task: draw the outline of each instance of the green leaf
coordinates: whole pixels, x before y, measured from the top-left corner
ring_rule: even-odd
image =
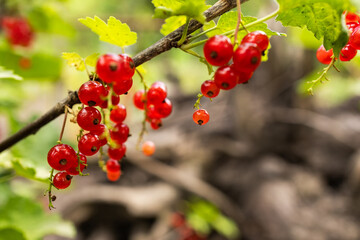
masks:
[[[84,61],[82,57],[77,53],[73,52],[72,53],[68,53],[64,52],[63,54],[62,52],[62,58],[63,58],[68,61],[67,62],[68,65],[74,67],[78,70],[80,71],[84,71],[85,69]]]
[[[12,162],[13,169],[14,169],[17,175],[30,179],[40,181],[46,183],[48,183],[48,179],[46,178],[38,178],[36,175],[36,169],[33,167],[24,165],[24,163],[22,163],[20,159],[13,159]]]
[[[172,16],[186,16],[194,19],[202,23],[206,22],[205,21],[205,17],[202,13],[209,7],[205,4],[205,0],[153,0],[152,3],[156,8],[154,14],[154,18],[168,18]]]
[[[166,19],[164,24],[163,24],[161,29],[160,31],[164,36],[167,35],[178,28],[186,23],[186,16],[173,16]]]
[[[20,76],[16,74],[11,70],[6,70],[4,67],[0,66],[0,79],[9,79],[18,80],[22,80],[24,79]]]
[[[92,54],[86,57],[85,60],[86,65],[90,66],[95,67],[100,54],[99,53],[95,53],[93,54]]]
[[[217,231],[228,239],[239,239],[239,236],[240,234],[237,226],[233,221],[226,217],[219,214],[215,221],[211,222],[212,227]]]
[[[103,20],[96,16],[93,18],[88,17],[84,19],[83,18],[79,19],[80,22],[91,29],[95,33],[98,35],[100,40],[115,45],[122,47],[128,46],[136,43],[137,39],[137,34],[131,31],[128,25],[124,23],[112,16],[108,19],[106,24]]]
[[[334,48],[334,53],[337,57],[341,49],[346,43],[348,39],[347,32],[345,28],[342,25],[341,19],[343,11],[348,10],[353,11],[354,8],[349,0],[305,0],[301,1],[285,0],[277,0],[279,4],[279,14],[276,20],[281,21],[284,26],[292,26],[304,28],[305,27],[312,32],[317,39],[323,39],[323,42],[326,49]]]
[[[0,240],[26,240],[26,239],[21,231],[12,227],[8,227],[0,229]]]

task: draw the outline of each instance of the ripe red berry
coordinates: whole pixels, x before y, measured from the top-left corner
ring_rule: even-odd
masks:
[[[199,125],[204,125],[208,122],[210,117],[208,113],[205,109],[199,109],[194,112],[193,117],[194,122],[198,124]]]
[[[127,139],[129,135],[129,127],[124,123],[119,123],[114,126],[114,127],[110,132],[110,137],[119,144],[122,143],[124,143]]]
[[[49,165],[56,170],[61,171],[68,169],[77,163],[77,157],[76,153],[72,147],[68,145],[64,144],[58,144],[51,148],[48,153],[47,158]]]
[[[233,53],[233,46],[230,40],[227,36],[221,35],[215,35],[207,40],[205,44],[203,49],[205,58],[207,62],[214,66],[220,66],[224,65],[228,63],[232,57]]]
[[[61,189],[66,189],[71,183],[72,176],[70,175],[66,172],[59,172],[54,176],[53,180],[53,184],[56,188]]]
[[[116,148],[109,147],[108,150],[108,154],[110,158],[117,160],[121,160],[124,156],[126,152],[126,145],[123,143],[121,144]]]
[[[131,79],[133,76],[135,72],[135,65],[131,57],[126,54],[121,54],[119,55],[120,59],[120,66],[119,64],[121,71],[121,77],[115,81]]]
[[[348,43],[357,50],[360,50],[360,26],[359,26],[357,27],[356,27],[350,35],[349,40],[349,42]]]
[[[166,98],[160,103],[154,104],[155,110],[161,117],[161,118],[165,118],[169,116],[171,114],[172,110],[172,105],[171,101],[167,98]]]
[[[111,102],[113,106],[114,104],[114,106],[118,104],[119,104],[120,100],[120,96],[118,95],[114,95],[114,93],[111,97]],[[107,108],[108,108],[108,102],[106,99],[101,105],[100,107],[104,109]]]
[[[80,170],[82,173],[85,168],[86,168],[87,160],[86,156],[80,153],[79,154],[80,166]],[[70,168],[66,170],[67,173],[71,175],[79,175],[79,170],[78,168],[79,164],[75,164],[75,165],[70,167]]]
[[[130,90],[133,84],[133,80],[130,78],[128,79],[122,80],[114,82],[113,86],[113,90],[116,94],[120,95],[125,94]]]
[[[244,43],[244,44],[240,44],[238,48],[235,51],[233,57],[233,65],[234,69],[238,72],[253,72],[259,65],[261,61],[261,52],[255,43]]]
[[[20,17],[4,17],[2,21],[2,26],[4,29],[7,38],[11,45],[18,45],[26,47],[30,46],[31,43],[34,37],[34,33],[27,19]]]
[[[320,63],[326,64],[330,64],[331,60],[332,62],[333,50],[331,49],[327,51],[322,44],[318,49],[316,55],[317,58]]]
[[[114,182],[118,180],[120,178],[121,174],[121,170],[115,172],[107,171],[107,176],[108,180]]]
[[[238,82],[238,77],[233,68],[229,66],[223,66],[219,68],[218,68],[214,76],[214,81],[217,87],[221,89],[228,90],[229,90],[235,87]]]
[[[249,81],[253,74],[253,72],[236,72],[236,73],[238,77],[238,84],[247,83]]]
[[[148,141],[144,142],[142,146],[142,150],[144,155],[149,156],[153,155],[155,151],[155,144],[151,141]]]
[[[360,20],[360,18],[356,13],[348,12],[346,15],[345,19],[346,23],[358,23]]]
[[[77,117],[77,122],[80,127],[85,130],[90,131],[96,129],[100,125],[102,117],[101,118],[101,114],[96,108],[92,107],[86,107],[82,109],[81,109],[78,114]]]
[[[349,29],[351,35],[351,31],[352,33],[356,27],[360,26],[360,23],[356,22],[348,22],[350,23],[346,23],[347,28]]]
[[[348,44],[344,46],[341,50],[339,58],[342,61],[349,61],[355,57],[357,53],[357,50],[354,48],[349,44]]]
[[[150,105],[148,105],[147,108],[147,117],[150,119],[162,118],[162,114],[161,116],[156,110],[155,106],[152,104]]]
[[[261,52],[265,51],[268,47],[269,43],[269,39],[265,32],[261,31],[255,31],[249,33],[242,39],[241,44],[248,43],[253,43],[257,45]]]
[[[126,107],[124,105],[120,104],[119,104],[112,109],[110,113],[110,120],[114,122],[115,123],[120,123],[124,121],[126,117],[127,113],[126,111]]]
[[[120,170],[120,165],[118,160],[112,159],[110,158],[106,163],[106,168],[108,172],[116,172]]]
[[[107,92],[104,86],[100,83],[96,81],[89,81],[82,84],[83,85],[79,88],[78,95],[80,100],[83,104],[91,106],[100,106],[106,98]]]
[[[78,143],[78,148],[81,153],[87,156],[91,156],[95,154],[99,151],[101,145],[100,144],[100,140],[98,136],[90,133],[83,135],[80,139]]]
[[[161,82],[157,81],[159,82],[154,82],[149,89],[147,93],[147,99],[149,104],[153,103],[154,104],[162,102],[167,96],[167,90],[166,85],[162,82]]]
[[[107,131],[107,129],[105,125],[104,124],[100,124],[97,129],[91,130],[90,133],[98,136],[98,137],[100,141],[100,146],[103,146],[107,144],[107,141],[105,131]]]
[[[144,90],[139,90],[137,91],[136,91],[133,97],[133,101],[135,106],[139,109],[143,110],[144,109],[144,105],[146,101],[146,97],[145,92]]]
[[[219,92],[220,92],[220,88],[217,87],[214,81],[210,80],[207,80],[203,82],[201,86],[201,91],[204,96],[209,98],[213,98],[217,96],[218,96]]]
[[[158,118],[153,118],[152,120],[151,118],[150,124],[152,129],[156,130],[160,128],[162,125],[162,120]]]
[[[101,56],[100,56],[97,62],[96,67],[96,72],[100,79],[107,83],[110,83],[116,81],[116,79],[120,78],[121,74],[121,70],[122,70],[120,66],[121,64],[121,59],[119,55],[115,54],[105,54]]]

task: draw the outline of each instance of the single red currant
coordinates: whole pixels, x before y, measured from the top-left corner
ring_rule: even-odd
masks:
[[[156,130],[160,128],[162,125],[162,120],[158,118],[153,118],[152,120],[151,118],[150,124],[152,129]]]
[[[346,25],[350,32],[350,34],[353,32],[356,27],[360,26],[360,23],[356,22],[349,22],[351,23],[346,23]]]
[[[233,57],[233,63],[234,69],[238,72],[253,72],[259,65],[261,61],[261,52],[255,43],[244,43],[244,44],[240,44],[239,46],[235,51]]]
[[[130,90],[133,84],[133,80],[130,78],[131,79],[127,79],[119,81],[114,82],[113,86],[113,90],[116,94],[120,95],[125,94]]]
[[[85,130],[90,131],[96,129],[100,125],[102,117],[101,118],[101,114],[96,108],[92,107],[86,107],[82,109],[81,109],[78,114],[77,117],[77,122],[80,127]]]
[[[172,105],[171,101],[167,98],[166,98],[160,103],[154,104],[155,110],[161,117],[161,118],[165,118],[169,116],[171,114],[172,110]]]
[[[153,155],[155,151],[155,144],[151,141],[148,141],[144,142],[142,146],[142,150],[144,155],[149,156]]]
[[[230,40],[227,36],[221,35],[215,35],[207,40],[205,44],[203,49],[205,58],[207,62],[214,66],[220,66],[224,65],[228,63],[232,57],[233,53],[233,46]]]
[[[348,43],[357,50],[360,50],[360,26],[359,26],[357,27],[356,27],[350,35],[349,40],[349,42]]]
[[[47,158],[49,164],[52,168],[56,170],[61,171],[68,169],[77,163],[77,157],[76,153],[72,147],[68,145],[64,144],[58,144],[51,148],[48,153]]]
[[[101,145],[100,144],[100,140],[98,136],[90,133],[83,135],[80,139],[78,143],[78,148],[81,153],[87,156],[91,156],[95,154],[99,151]]]
[[[120,66],[122,61],[119,55],[115,54],[105,54],[101,56],[100,56],[97,62],[96,67],[96,72],[100,79],[107,83],[109,83],[113,82],[120,77],[122,73],[121,72],[122,70]]]
[[[144,109],[144,105],[146,101],[146,97],[145,92],[144,90],[139,90],[134,94],[133,99],[134,105],[139,109],[143,110]]]
[[[106,133],[104,132],[108,130],[107,129],[105,125],[104,124],[100,124],[97,129],[91,130],[90,133],[98,136],[98,137],[100,141],[100,146],[103,146],[107,144]]]
[[[346,20],[346,23],[358,23],[360,21],[360,17],[355,13],[349,12],[346,14],[345,22]]]
[[[341,50],[339,58],[342,61],[349,61],[355,57],[357,53],[357,50],[354,48],[349,44],[348,44],[344,46]]]
[[[66,172],[59,172],[54,176],[53,180],[53,184],[56,188],[61,189],[66,189],[71,183],[72,176],[70,175]]]
[[[116,172],[120,170],[120,165],[118,160],[114,159],[112,159],[110,158],[106,163],[106,168],[108,172]]]
[[[208,122],[210,117],[208,113],[205,109],[200,109],[196,111],[195,111],[193,115],[193,118],[194,122],[198,124],[199,125],[204,125]]]
[[[249,33],[242,39],[241,44],[248,43],[252,43],[256,44],[261,52],[265,51],[268,47],[269,43],[269,39],[265,32],[261,31],[255,31]]]
[[[317,58],[320,63],[325,64],[330,64],[331,60],[332,62],[333,50],[331,49],[327,51],[322,44],[318,49],[316,55]]]
[[[157,81],[159,82],[154,82],[149,89],[147,93],[147,99],[149,104],[153,103],[154,104],[162,102],[167,96],[167,90],[166,85],[162,82],[161,82]]]
[[[162,118],[162,114],[161,116],[156,110],[155,106],[152,104],[150,105],[148,105],[147,108],[147,117],[150,119]]]
[[[126,146],[123,142],[121,145],[116,148],[109,147],[108,150],[108,154],[111,159],[120,160],[123,158],[126,152]]]
[[[114,126],[113,130],[110,131],[110,137],[119,144],[125,142],[129,136],[129,127],[124,123],[119,123]]]
[[[247,83],[249,81],[253,74],[253,72],[236,72],[236,73],[238,77],[238,84]]]
[[[110,113],[110,120],[114,122],[115,123],[120,123],[124,121],[126,117],[127,113],[126,111],[126,107],[124,105],[120,104],[119,104],[112,109]]]
[[[80,153],[79,152],[78,161],[80,161],[80,172],[84,172],[83,171],[86,167],[87,163],[87,159],[86,156]],[[79,164],[75,164],[77,165],[72,166],[68,169],[66,171],[68,174],[73,175],[79,175],[79,168],[78,170]]]
[[[207,80],[203,82],[201,86],[201,91],[204,96],[209,98],[213,98],[217,96],[218,96],[219,92],[220,92],[220,88],[217,87],[214,81],[210,80]]]
[[[233,68],[229,66],[223,66],[219,68],[218,68],[214,76],[214,81],[217,87],[221,89],[228,90],[229,90],[235,87],[238,82],[238,77]]]
[[[119,55],[120,59],[120,64],[119,64],[121,71],[121,77],[117,79],[116,80],[116,81],[123,80],[131,79],[133,76],[135,72],[135,65],[131,57],[126,54],[121,54]]]
[[[114,104],[114,106],[120,103],[120,97],[119,95],[115,95],[113,94],[111,98],[111,102],[113,106]],[[101,105],[100,107],[104,109],[107,108],[108,108],[108,102],[106,99]]]
[[[109,181],[115,182],[116,181],[120,178],[121,174],[121,170],[118,171],[114,172],[112,172],[108,171],[107,173],[107,177]]]
[[[83,85],[79,88],[78,95],[80,100],[83,104],[91,106],[100,106],[106,98],[107,92],[104,86],[100,83],[96,81],[89,81],[82,84]]]

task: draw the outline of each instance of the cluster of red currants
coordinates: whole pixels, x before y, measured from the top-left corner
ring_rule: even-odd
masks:
[[[162,82],[158,81],[154,82],[148,90],[139,90],[134,94],[133,101],[134,104],[138,109],[146,111],[146,121],[150,123],[151,128],[155,130],[159,129],[162,125],[162,119],[167,117],[171,114],[172,110],[172,105],[171,101],[167,97],[167,86]]]
[[[247,34],[242,40],[240,44],[234,52],[234,46],[228,37],[223,35],[217,35],[208,39],[203,48],[205,58],[208,63],[214,66],[220,67],[215,71],[214,80],[206,80],[201,86],[201,91],[204,97],[213,98],[217,96],[221,90],[229,90],[233,88],[238,84],[247,83],[261,62],[261,56],[268,47],[269,43],[269,37],[262,31],[255,31]],[[197,124],[202,125],[206,124],[209,120],[209,115],[205,109],[198,109],[193,115],[193,119]],[[232,60],[231,64],[228,63]]]
[[[12,46],[22,46],[27,47],[31,44],[34,37],[34,33],[27,19],[22,17],[15,17],[5,16],[4,18],[3,16],[1,23],[1,27],[3,28],[6,35],[7,39]]]
[[[178,212],[174,212],[171,219],[171,226],[175,229],[178,234],[180,238],[178,239],[183,240],[206,240],[206,238],[198,234],[187,224],[185,216],[182,213]]]
[[[360,16],[355,13],[349,12],[347,13],[343,13],[346,14],[345,19],[346,25],[349,31],[350,36],[347,44],[341,49],[339,57],[340,61],[349,61],[353,59],[356,55],[357,54],[357,50],[360,50]],[[323,45],[321,45],[318,49],[316,55],[317,58],[320,63],[326,64],[330,64],[334,58],[333,49],[327,50],[325,49]]]

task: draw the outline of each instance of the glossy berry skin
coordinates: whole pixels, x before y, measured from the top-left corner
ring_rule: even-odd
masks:
[[[59,172],[54,176],[53,180],[53,184],[56,188],[61,189],[66,189],[71,183],[72,176],[70,175],[66,172]]]
[[[120,96],[118,95],[112,95],[111,97],[111,101],[112,105],[116,105],[115,106],[119,104],[120,102]],[[108,102],[106,99],[101,105],[100,107],[103,108],[103,109],[108,108]]]
[[[96,81],[89,81],[82,84],[82,85],[79,89],[78,94],[80,101],[84,104],[90,106],[99,106],[103,103],[106,98],[107,92],[104,86],[100,83]]]
[[[113,91],[118,95],[127,94],[127,93],[131,88],[133,84],[133,80],[130,78],[131,79],[127,79],[114,82],[113,87]]]
[[[193,115],[193,120],[196,124],[200,125],[204,125],[208,122],[210,117],[208,113],[205,109],[200,109],[196,111],[195,111]]]
[[[81,161],[80,164],[80,170],[82,173],[85,168],[86,168],[87,160],[86,156],[80,153],[79,154],[79,160]],[[78,164],[74,164],[76,165],[70,167],[70,168],[66,170],[67,173],[71,175],[79,175]]]
[[[339,58],[342,61],[349,61],[355,57],[357,53],[357,50],[354,48],[349,44],[348,44],[344,46],[341,50]]]
[[[109,147],[108,150],[108,154],[111,159],[120,160],[125,156],[126,150],[126,145],[123,143],[121,144],[116,148]]]
[[[100,79],[107,83],[110,83],[122,79],[122,75],[123,75],[122,71],[123,65],[123,60],[119,55],[115,54],[105,54],[101,56],[100,56],[97,62],[96,67],[96,72]]]
[[[68,169],[77,163],[77,157],[76,153],[72,147],[68,145],[64,144],[58,144],[51,148],[48,153],[47,158],[49,165],[56,170],[61,171]]]
[[[151,118],[150,124],[151,128],[155,130],[159,129],[162,125],[162,120],[158,118],[153,118],[152,120]]]
[[[232,57],[233,53],[233,46],[230,40],[227,36],[221,35],[216,35],[208,39],[204,45],[203,52],[204,50],[204,56],[208,63],[214,66],[220,66],[224,65],[228,63]]]
[[[162,114],[161,116],[156,110],[155,105],[151,104],[152,105],[148,105],[147,108],[147,117],[150,119],[162,118]]]
[[[354,22],[349,22],[351,23],[347,23],[346,25],[350,32],[350,34],[354,31],[356,27],[360,26],[360,25],[357,21],[356,23]]]
[[[108,172],[116,172],[120,170],[120,165],[118,160],[114,159],[112,159],[110,158],[106,163],[106,168]]]
[[[249,33],[242,39],[241,44],[248,43],[253,43],[257,45],[261,52],[265,51],[268,48],[269,44],[269,39],[265,32],[261,31],[255,31]]]
[[[357,50],[360,50],[360,26],[359,26],[357,27],[356,27],[350,35],[349,40],[349,42],[348,43]]]
[[[83,135],[80,139],[78,143],[78,148],[81,153],[87,156],[91,156],[95,154],[99,151],[101,145],[100,144],[100,140],[98,136],[90,133]]]
[[[162,117],[160,118],[165,118],[169,116],[171,114],[172,110],[172,105],[171,101],[167,98],[165,98],[162,102],[154,105],[155,109],[155,111]]]
[[[142,150],[144,155],[149,156],[153,155],[155,151],[155,144],[151,141],[145,141],[142,146]]]
[[[123,104],[119,104],[112,109],[110,113],[110,120],[114,122],[115,123],[120,123],[124,121],[127,115],[126,108]]]
[[[238,84],[247,83],[249,81],[253,74],[253,72],[236,72],[236,73],[238,77]]]
[[[332,61],[333,51],[332,49],[331,49],[327,51],[322,44],[318,49],[316,55],[317,58],[320,63],[328,65]]]
[[[133,102],[136,108],[137,106],[137,108],[142,110],[144,109],[144,105],[146,101],[146,97],[145,92],[144,90],[140,90],[136,91],[133,97]]]
[[[149,89],[147,93],[147,99],[149,104],[154,104],[161,103],[167,96],[167,90],[166,85],[162,82],[157,81],[159,82],[154,82]]]
[[[107,171],[107,176],[108,180],[114,182],[118,180],[120,178],[121,174],[121,170],[114,172]]]
[[[358,23],[360,21],[360,17],[355,13],[349,12],[346,14],[345,21],[347,23]]]
[[[234,69],[238,72],[254,72],[255,70],[259,65],[261,61],[261,52],[255,43],[245,43],[244,44],[240,44],[240,45],[235,51],[233,57],[233,63]]]
[[[233,68],[229,66],[223,66],[219,68],[218,68],[214,76],[214,81],[217,87],[224,90],[229,90],[233,88],[237,85],[238,81],[238,77]]]
[[[110,131],[110,137],[119,144],[124,143],[127,139],[129,135],[129,127],[124,123],[119,123],[114,126],[113,130]]]
[[[123,80],[127,80],[132,78],[135,72],[135,65],[131,57],[126,54],[121,54],[119,55],[120,59],[120,62],[121,76],[118,80],[117,78],[116,81]]]
[[[220,92],[220,88],[218,88],[215,82],[211,80],[207,80],[203,82],[201,86],[201,92],[205,97],[209,98],[213,98],[217,96],[218,96],[219,92]]]
[[[97,128],[98,129],[91,130],[90,133],[98,136],[98,137],[100,141],[100,146],[103,146],[107,144],[107,141],[105,131],[107,131],[107,129],[105,125],[104,124],[100,124]]]
[[[102,117],[101,118],[101,113],[96,108],[92,107],[86,107],[82,109],[81,109],[78,114],[77,117],[77,122],[80,127],[85,130],[90,131],[96,129],[100,125]]]

